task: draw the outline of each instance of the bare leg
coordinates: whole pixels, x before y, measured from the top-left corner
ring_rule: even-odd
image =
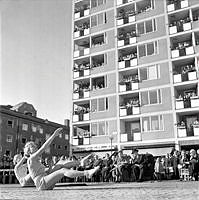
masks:
[[[63,168],[59,170],[55,171],[52,173],[44,177],[44,178],[47,188],[51,188],[55,186],[55,185],[62,177],[66,176],[70,178],[74,178],[80,176],[86,176],[90,177],[100,168],[98,167],[95,168],[90,170],[80,171],[69,169]]]
[[[80,162],[78,161],[74,161],[62,160],[62,161],[57,163],[50,171],[50,173],[51,173],[60,169],[63,168],[69,169],[80,165]]]

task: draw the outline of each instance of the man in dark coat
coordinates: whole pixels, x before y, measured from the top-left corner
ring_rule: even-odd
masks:
[[[138,154],[138,150],[137,149],[133,149],[132,152],[132,159],[131,163],[132,167],[132,172],[135,180],[139,182],[142,182],[143,180],[144,170],[146,163],[145,155],[143,154]]]

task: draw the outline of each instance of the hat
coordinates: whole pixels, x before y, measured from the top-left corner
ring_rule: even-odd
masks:
[[[132,154],[135,154],[133,153],[138,152],[138,149],[134,148],[133,150],[132,148]]]

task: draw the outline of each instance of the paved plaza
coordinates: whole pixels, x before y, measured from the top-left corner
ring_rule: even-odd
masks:
[[[30,188],[22,188],[17,184],[10,184],[0,185],[0,199],[26,199],[35,200],[56,199],[79,200],[128,200],[134,200],[132,199],[141,200],[153,200],[157,199],[160,200],[164,199],[181,200],[179,199],[188,200],[199,200],[199,182],[189,181],[191,182],[173,181],[163,181],[161,182],[150,182],[134,183],[136,182],[128,183],[92,183],[75,185],[73,184],[60,184],[50,191],[37,191],[36,188],[28,187]]]

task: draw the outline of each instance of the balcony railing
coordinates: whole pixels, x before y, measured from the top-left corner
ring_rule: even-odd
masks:
[[[90,48],[85,48],[81,50],[76,50],[75,49],[74,54],[75,59],[77,57],[84,56],[90,54]]]
[[[73,117],[73,122],[86,121],[90,120],[90,113],[81,113],[79,114],[74,114]]]
[[[167,11],[170,12],[180,9],[188,7],[188,0],[183,0],[179,1],[173,0],[171,2],[170,0],[167,6]]]
[[[119,34],[118,39],[118,47],[124,46],[126,45],[133,44],[137,42],[136,33],[135,31],[132,31],[130,32]]]
[[[191,28],[191,23],[190,18],[188,18],[184,20],[180,20],[176,22],[173,22],[173,23],[169,25],[169,32],[170,34],[174,34],[180,32],[191,30],[192,26]]]
[[[178,137],[185,137],[190,136],[187,131],[186,126],[178,126],[177,129]],[[199,125],[195,125],[193,124],[192,126],[193,128],[191,132],[192,132],[192,135],[191,136],[199,136]]]
[[[79,8],[75,10],[74,18],[77,19],[81,18],[82,17],[88,16],[90,13],[90,9],[88,5],[85,9],[79,9]]]
[[[120,107],[120,116],[123,117],[121,116],[135,115],[140,114],[140,107],[139,100],[137,99],[133,99],[135,100],[132,100],[126,103],[127,104],[122,104]]]
[[[123,78],[119,83],[119,90],[120,92],[124,92],[128,91],[137,90],[139,85],[138,75],[134,75],[136,76],[129,76],[129,78]]]
[[[121,142],[125,142],[136,141],[141,141],[141,133],[140,132],[136,133],[138,132],[134,133],[127,133],[121,134],[121,139],[120,137]]]
[[[183,97],[176,99],[176,109],[180,109],[189,108],[199,107],[199,96],[193,96],[191,97],[187,97],[181,98]]]
[[[178,43],[178,45],[172,50],[171,51],[171,56],[172,58],[176,58],[178,57],[190,55],[194,54],[194,47],[188,42],[184,42],[182,43]]]
[[[129,67],[137,66],[138,62],[137,58],[137,54],[135,52],[134,54],[130,54],[125,56],[120,57],[119,60],[118,65],[119,69],[121,69]]]
[[[73,99],[75,100],[85,98],[89,98],[90,96],[90,90],[88,89],[84,89],[76,91],[73,93]]]
[[[197,80],[197,72],[195,71],[191,71],[186,73],[181,73],[175,74],[173,75],[174,79],[174,83],[178,83],[182,82],[187,81]]]

